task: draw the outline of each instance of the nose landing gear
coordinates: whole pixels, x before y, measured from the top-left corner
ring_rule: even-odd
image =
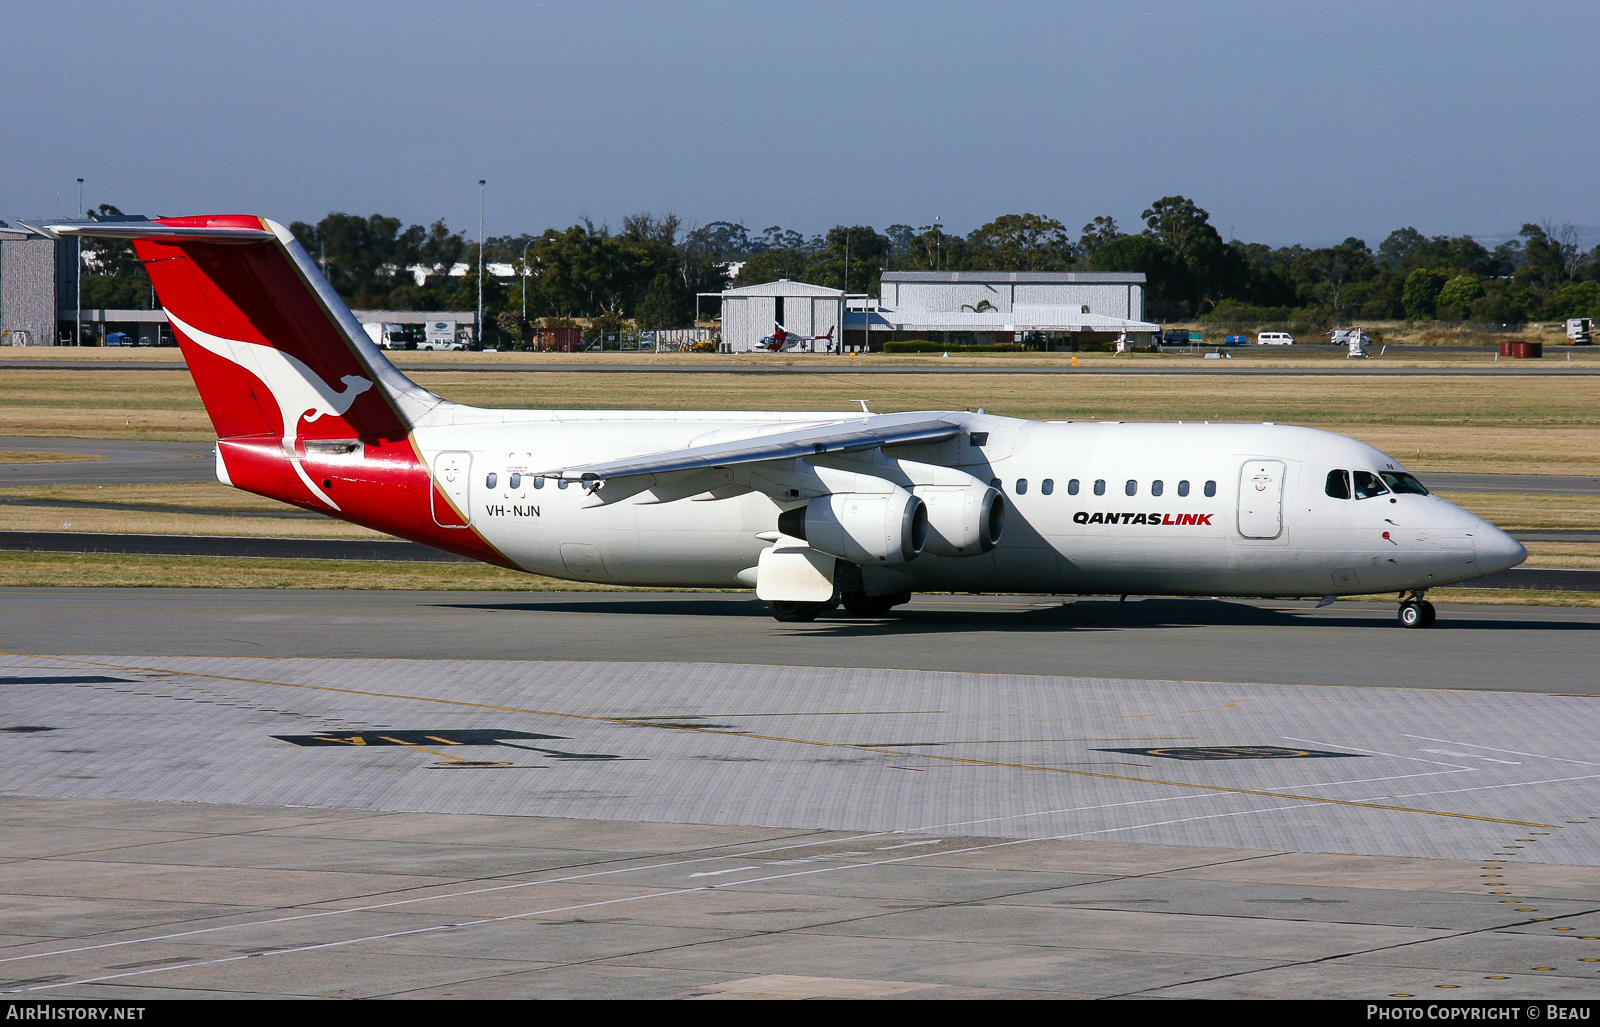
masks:
[[[1402,593],[1398,614],[1398,619],[1401,626],[1407,628],[1426,628],[1435,624],[1436,612],[1434,605],[1423,598],[1424,591],[1413,591],[1409,593]]]

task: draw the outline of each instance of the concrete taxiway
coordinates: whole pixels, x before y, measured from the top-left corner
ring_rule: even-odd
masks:
[[[1319,610],[1308,602],[1090,599],[1074,602],[1038,597],[921,596],[895,617],[861,620],[834,613],[809,624],[777,624],[749,593],[558,593],[244,589],[0,588],[0,651],[27,653],[93,652],[161,656],[205,655],[282,657],[724,663],[1304,684],[1600,694],[1600,614],[1586,608],[1443,605],[1435,627],[1417,632],[1397,627],[1394,604],[1340,602]]]
[[[71,485],[148,483],[171,484],[215,480],[214,443],[73,438],[0,436],[0,450],[56,454],[88,458],[61,462],[0,463],[0,484],[11,486],[67,484]]]
[[[5,726],[0,821],[0,988],[11,998],[127,999],[194,996],[574,997],[1596,997],[1600,988],[1600,807],[1595,806],[1592,697],[1394,688],[660,662],[126,656],[0,657]]]
[[[1430,631],[1398,629],[1391,605],[1097,600],[1069,604],[1003,597],[929,597],[894,618],[779,625],[745,594],[294,592],[260,590],[0,589],[0,992],[11,998],[129,999],[198,996],[493,997],[1265,997],[1600,998],[1599,620],[1589,609],[1445,607]]]

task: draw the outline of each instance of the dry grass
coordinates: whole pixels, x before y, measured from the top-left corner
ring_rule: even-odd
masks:
[[[425,372],[415,375],[422,385],[460,402],[497,407],[566,408],[849,410],[856,398],[867,398],[875,410],[986,408],[995,413],[1044,419],[1273,422],[1323,427],[1358,437],[1391,452],[1418,470],[1600,474],[1600,377],[1419,377],[1400,379],[1354,374],[1326,378],[1207,376],[1078,376],[1033,374],[1016,364],[1018,373],[1003,375],[751,375],[560,372],[521,374]],[[187,374],[149,371],[95,372],[0,370],[0,435],[41,435],[147,439],[210,440],[213,430]]]
[[[1573,592],[1514,589],[1485,589],[1442,588],[1428,590],[1427,599],[1439,605],[1456,604],[1573,607],[1600,607],[1600,593]],[[1396,603],[1396,596],[1392,594],[1383,595],[1342,597],[1342,600]]]
[[[1512,531],[1524,529],[1600,529],[1600,496],[1576,494],[1439,492],[1441,497],[1475,513],[1505,530]]]
[[[0,450],[0,464],[23,464],[90,461],[102,460],[106,458],[99,455],[7,450]]]
[[[125,533],[368,538],[387,538],[379,532],[328,517],[265,517],[261,513],[298,511],[294,507],[213,482],[172,485],[38,486],[0,488],[0,498],[65,501],[59,506],[9,505],[0,503],[0,530],[60,530]],[[107,510],[70,506],[69,502],[115,503],[123,509]],[[192,508],[194,512],[140,509],[149,506]]]
[[[1600,569],[1600,545],[1589,543],[1557,543],[1534,542],[1525,544],[1530,556],[1524,566],[1533,567]]]
[[[619,591],[618,587],[570,582],[510,571],[484,564],[190,557],[20,552],[0,552],[0,583],[9,586],[279,588],[439,590]]]
[[[0,436],[49,436],[190,441],[214,439],[215,434],[190,377],[186,373],[166,371],[98,371],[87,373],[59,370],[0,370]]]
[[[215,481],[163,484],[75,485],[60,484],[0,487],[0,497],[20,497],[34,499],[53,499],[89,502],[138,503],[190,507],[200,509],[225,508],[242,512],[259,511],[294,511],[298,509],[288,504],[240,490]]]

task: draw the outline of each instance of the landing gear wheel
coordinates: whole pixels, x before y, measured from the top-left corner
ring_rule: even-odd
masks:
[[[1398,617],[1401,626],[1407,628],[1427,628],[1435,622],[1436,612],[1434,605],[1424,600],[1413,600],[1402,603],[1399,608]]]
[[[906,592],[874,596],[870,596],[859,592],[843,592],[840,597],[845,610],[852,616],[877,618],[885,616],[895,607],[909,602],[912,596]]]
[[[815,620],[821,613],[830,608],[831,604],[816,602],[772,601],[769,605],[770,611],[775,620],[782,622],[807,622]]]

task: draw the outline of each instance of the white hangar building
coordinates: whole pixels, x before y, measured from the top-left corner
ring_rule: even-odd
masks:
[[[808,337],[833,335],[834,351],[838,351],[845,314],[846,294],[841,290],[783,279],[776,282],[759,284],[726,290],[720,294],[722,302],[722,347],[732,352],[747,352],[756,349],[762,339],[773,335],[775,327],[780,324],[789,332]]]
[[[878,349],[889,339],[924,339],[951,344],[994,344],[1024,342],[1029,335],[1053,349],[1074,349],[1084,341],[1113,341],[1118,335],[1134,336],[1158,331],[1160,326],[1144,321],[1146,275],[1140,273],[1013,272],[887,272],[882,275],[881,295],[875,306],[848,314],[846,340],[859,344],[864,327],[870,349]]]
[[[1036,341],[1051,349],[1074,349],[1087,341],[1105,341],[1157,332],[1160,327],[1144,320],[1146,278],[1143,273],[885,272],[878,299],[786,279],[722,292],[722,340],[726,351],[750,352],[779,325],[800,336],[832,335],[848,349],[879,349],[889,339],[926,340],[952,345],[971,344],[993,345]]]

